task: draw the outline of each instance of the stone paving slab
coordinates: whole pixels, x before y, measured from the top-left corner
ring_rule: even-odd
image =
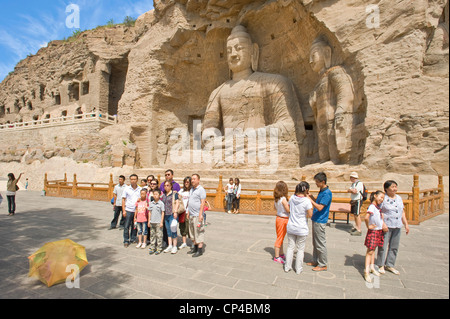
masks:
[[[348,234],[349,226],[342,222],[327,228],[329,271],[316,274],[305,264],[303,273],[297,276],[294,271],[285,274],[281,265],[272,261],[275,237],[275,219],[269,216],[233,215],[217,212],[209,212],[207,217],[206,250],[203,256],[196,259],[186,254],[188,249],[180,250],[176,255],[164,254],[157,256],[148,256],[147,249],[123,248],[122,231],[108,229],[113,213],[110,203],[83,200],[43,197],[40,192],[20,191],[17,196],[17,215],[8,217],[5,202],[0,208],[0,299],[14,298],[27,299],[51,299],[55,298],[72,299],[203,299],[211,298],[226,299],[284,299],[307,298],[334,299],[390,298],[449,299],[449,217],[448,212],[416,226],[410,226],[412,232],[407,237],[403,231],[396,267],[402,272],[399,276],[388,273],[382,276],[376,286],[367,286],[362,277],[365,257],[364,236],[354,238]],[[47,242],[59,240],[69,238],[86,247],[89,265],[81,272],[80,289],[69,289],[63,284],[48,288],[35,279],[27,277],[29,264],[27,257]],[[312,245],[310,236],[306,242],[305,261],[310,261],[312,253]]]

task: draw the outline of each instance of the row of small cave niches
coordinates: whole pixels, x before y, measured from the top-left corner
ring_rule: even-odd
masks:
[[[20,99],[16,99],[13,106],[0,105],[0,116],[3,116],[7,114],[11,114],[18,113],[24,108],[30,111],[34,110],[33,103],[35,101],[42,102],[46,100],[47,96],[53,98],[53,105],[61,105],[61,93],[49,92],[46,97],[46,86],[41,84],[38,90],[31,90],[31,96],[29,97],[22,96]],[[74,102],[79,101],[80,97],[89,94],[89,81],[85,81],[83,82],[73,82],[68,85],[67,90],[68,98],[69,102]]]

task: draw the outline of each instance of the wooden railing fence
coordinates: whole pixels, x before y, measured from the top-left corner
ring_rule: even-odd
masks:
[[[399,191],[398,193],[403,199],[407,219],[410,224],[419,224],[424,221],[440,214],[444,213],[444,191],[443,176],[438,175],[438,184],[436,188],[421,190],[419,187],[419,175],[414,175],[413,186],[411,191]],[[112,173],[108,183],[78,182],[76,174],[75,174],[72,182],[67,181],[67,177],[66,173],[63,180],[55,180],[49,181],[45,173],[44,188],[47,196],[86,199],[86,200],[109,201],[113,198],[114,182]],[[242,189],[240,204],[240,212],[245,214],[268,215],[277,215],[274,209],[273,190],[269,189]],[[212,210],[223,211],[226,206],[223,179],[220,175],[217,187],[205,187],[207,194],[207,199],[211,206]],[[334,207],[342,207],[348,205],[350,200],[346,191],[340,190],[333,190],[333,204],[338,204]],[[333,209],[336,214],[336,219],[347,219],[347,208]],[[367,200],[364,203],[361,211],[363,215],[371,201]],[[311,194],[317,195],[318,191],[311,190]],[[292,189],[289,194],[294,194]],[[157,180],[161,180],[159,175]]]

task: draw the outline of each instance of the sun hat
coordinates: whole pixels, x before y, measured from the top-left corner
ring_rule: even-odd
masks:
[[[353,171],[350,175],[350,177],[352,177],[358,179],[359,179],[358,173],[354,172]]]

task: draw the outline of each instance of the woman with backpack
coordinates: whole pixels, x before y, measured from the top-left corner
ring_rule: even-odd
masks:
[[[351,194],[351,199],[350,203],[351,207],[351,213],[353,214],[355,221],[355,227],[351,230],[350,234],[353,236],[362,236],[361,227],[361,220],[360,213],[363,202],[367,199],[367,191],[363,183],[359,179],[359,175],[355,172],[350,173],[350,179],[352,183],[351,187],[346,191]]]
[[[23,174],[22,172],[17,179],[15,177],[13,173],[9,173],[8,176],[7,189],[6,193],[8,204],[8,209],[9,215],[7,216],[12,216],[15,214],[16,206],[15,200],[16,194],[19,188],[17,184]]]

